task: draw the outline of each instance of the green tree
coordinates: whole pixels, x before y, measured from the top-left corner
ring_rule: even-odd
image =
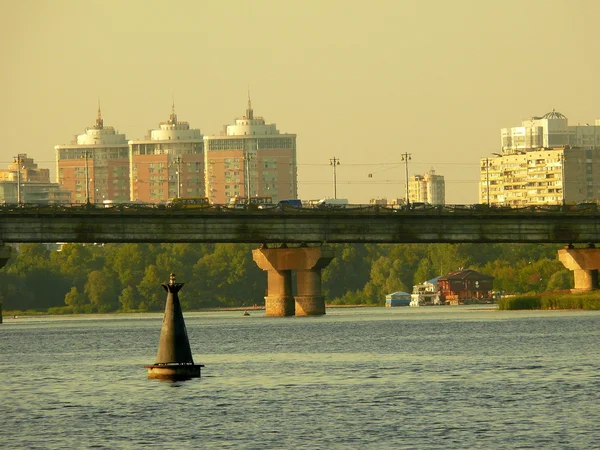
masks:
[[[401,277],[402,267],[402,262],[382,255],[373,265],[371,271],[371,276],[370,280],[366,285],[364,290],[368,303],[375,304],[379,304],[383,305],[385,302],[385,296],[390,293],[397,291],[407,291],[407,287],[402,281]]]
[[[423,258],[418,264],[417,268],[414,274],[413,285],[420,284],[433,278],[435,278],[436,274],[430,259],[428,258]]]
[[[84,295],[78,291],[76,287],[72,287],[70,291],[66,294],[64,299],[64,303],[72,308],[75,314],[91,311],[91,306]]]
[[[565,269],[554,272],[551,276],[546,287],[546,291],[551,292],[556,291],[560,291],[569,289],[573,288],[574,281],[573,274],[570,270]]]
[[[159,269],[156,265],[152,264],[146,270],[143,278],[137,287],[138,292],[142,295],[142,300],[139,305],[139,309],[150,311],[159,311],[164,309],[164,300],[167,296],[160,284],[168,282],[169,274],[165,271]]]
[[[110,274],[104,271],[96,270],[89,273],[87,281],[84,288],[84,292],[88,299],[94,311],[103,312],[108,312],[117,310],[119,305],[118,300],[114,277]]]
[[[133,311],[139,308],[140,301],[140,297],[135,287],[127,286],[121,292],[119,296],[119,302],[121,306],[121,311]]]

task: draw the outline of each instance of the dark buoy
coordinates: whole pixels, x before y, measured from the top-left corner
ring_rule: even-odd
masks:
[[[175,275],[171,272],[169,284],[161,284],[167,293],[167,298],[161,332],[158,351],[155,364],[143,367],[148,368],[148,378],[171,380],[182,380],[200,377],[202,364],[195,364],[193,358],[178,296],[179,290],[183,287],[183,283],[175,283]]]

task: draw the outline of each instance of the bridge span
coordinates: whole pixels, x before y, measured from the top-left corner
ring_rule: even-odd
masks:
[[[194,209],[159,208],[142,205],[116,205],[111,207],[10,205],[0,206],[0,243],[45,243],[58,242],[81,243],[126,243],[130,242],[151,243],[278,243],[301,244],[346,243],[549,243],[570,244],[598,242],[600,234],[600,211],[594,203],[577,207],[513,208],[493,208],[481,206],[453,206],[406,210],[381,207],[351,207],[343,209],[279,208],[260,210],[239,210],[218,206]]]
[[[90,205],[73,207],[60,206],[8,205],[0,206],[0,268],[10,259],[10,243],[125,243],[129,242],[152,243],[256,243],[262,246],[253,251],[253,260],[267,273],[266,316],[313,315],[325,314],[325,304],[321,289],[321,272],[335,256],[327,243],[558,243],[569,244],[558,252],[560,261],[574,273],[575,291],[587,291],[599,288],[600,248],[594,248],[600,233],[600,215],[595,204],[569,207],[524,208],[518,209],[458,206],[417,209],[394,209],[382,207],[353,207],[341,209],[284,208],[239,210],[218,206],[194,209],[157,207],[127,204],[107,208]],[[297,295],[292,294],[293,277],[296,281]],[[574,248],[574,244],[586,243],[586,248]]]

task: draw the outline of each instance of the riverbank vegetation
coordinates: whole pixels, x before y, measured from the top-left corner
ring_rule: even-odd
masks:
[[[567,309],[600,310],[600,294],[596,292],[574,294],[572,293],[563,293],[544,295],[538,295],[518,296],[502,298],[498,302],[498,309],[503,310],[525,310],[540,309],[544,310]]]
[[[130,244],[96,245],[66,244],[59,247],[39,244],[22,244],[15,247],[14,255],[0,273],[0,297],[5,311],[16,311],[65,313],[128,312],[163,311],[165,294],[159,284],[168,282],[170,272],[175,272],[178,281],[187,283],[180,295],[183,308],[188,311],[204,308],[249,306],[263,304],[267,281],[266,273],[259,269],[252,259],[252,251],[257,245],[237,244]],[[386,294],[399,290],[411,292],[412,286],[454,270],[471,269],[494,276],[494,290],[509,294],[535,294],[572,288],[572,274],[556,259],[558,245],[501,244],[456,244],[350,245],[333,245],[336,256],[322,274],[323,293],[328,303],[335,305],[363,304],[376,306],[384,304]]]

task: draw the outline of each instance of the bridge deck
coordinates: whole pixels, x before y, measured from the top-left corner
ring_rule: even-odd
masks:
[[[112,207],[16,206],[0,208],[0,242],[15,243],[73,242],[77,243],[172,242],[251,243],[490,243],[588,243],[600,241],[600,214],[594,206],[564,208],[558,207],[514,209],[458,206],[405,210],[376,207],[320,210],[304,208],[293,208],[258,210],[239,210],[216,207],[201,209],[172,209],[142,206],[123,205]]]

